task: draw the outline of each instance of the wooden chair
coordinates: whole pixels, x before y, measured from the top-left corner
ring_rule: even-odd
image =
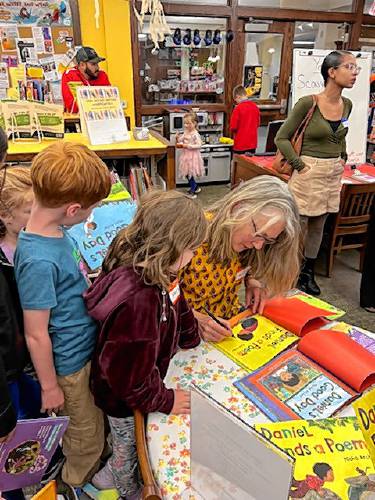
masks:
[[[142,500],[163,500],[158,486],[154,477],[149,458],[148,449],[146,438],[145,421],[145,416],[138,410],[134,410],[135,426],[135,434],[138,458],[142,478],[144,485],[142,496]]]
[[[331,277],[335,255],[344,250],[357,249],[360,251],[360,271],[362,271],[363,260],[366,243],[366,237],[372,209],[375,202],[375,183],[357,185],[351,184],[346,184],[343,188],[339,212],[336,214],[329,240],[326,270],[327,277]],[[348,236],[350,238],[347,242]]]

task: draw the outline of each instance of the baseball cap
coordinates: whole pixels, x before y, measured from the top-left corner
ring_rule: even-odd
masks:
[[[81,47],[77,52],[75,57],[77,62],[77,63],[82,62],[87,62],[98,63],[102,61],[105,61],[105,58],[100,57],[94,49],[90,47]]]

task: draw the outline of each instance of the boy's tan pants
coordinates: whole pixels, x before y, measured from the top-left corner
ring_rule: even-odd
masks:
[[[102,412],[94,405],[94,399],[89,387],[89,381],[91,361],[79,371],[67,376],[58,376],[58,382],[64,393],[65,400],[64,409],[60,414],[70,416],[70,421],[67,430],[63,438],[63,452],[66,459],[62,472],[62,480],[75,487],[81,486],[87,482],[97,470],[104,447],[104,425]]]

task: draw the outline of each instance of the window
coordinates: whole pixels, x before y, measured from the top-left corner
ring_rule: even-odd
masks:
[[[140,73],[142,84],[142,104],[183,104],[206,103],[224,103],[224,85],[226,42],[226,20],[218,18],[182,17],[167,16],[166,20],[172,31],[172,35],[167,36],[159,51],[155,51],[148,32],[148,24],[144,25],[143,32],[138,34],[140,53]],[[180,44],[176,43],[176,29],[180,29],[181,40]],[[210,42],[206,44],[205,37]]]
[[[370,8],[371,8],[373,4],[373,0],[366,0],[364,6],[364,12],[365,14],[369,14]]]
[[[246,33],[246,46],[244,70],[243,81],[249,96],[255,99],[269,99],[276,100],[279,80],[281,54],[283,42],[283,35],[275,33]]]
[[[331,11],[352,12],[352,0],[305,0],[302,2],[299,0],[262,0],[262,3],[257,0],[239,0],[239,5],[243,6],[283,8],[291,9],[323,11]]]
[[[331,23],[325,23],[303,22],[297,21],[295,27],[294,44],[294,48],[307,49],[341,49],[346,37],[348,26],[343,23],[339,24]]]

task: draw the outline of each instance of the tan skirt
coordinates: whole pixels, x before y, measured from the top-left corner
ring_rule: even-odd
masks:
[[[327,213],[334,213],[339,211],[342,172],[344,169],[341,158],[333,158],[327,159],[315,158],[308,156],[301,156],[302,161],[311,168],[306,172],[300,173],[295,169],[288,184],[290,190],[293,194],[299,207],[300,215],[311,216],[318,216]]]

